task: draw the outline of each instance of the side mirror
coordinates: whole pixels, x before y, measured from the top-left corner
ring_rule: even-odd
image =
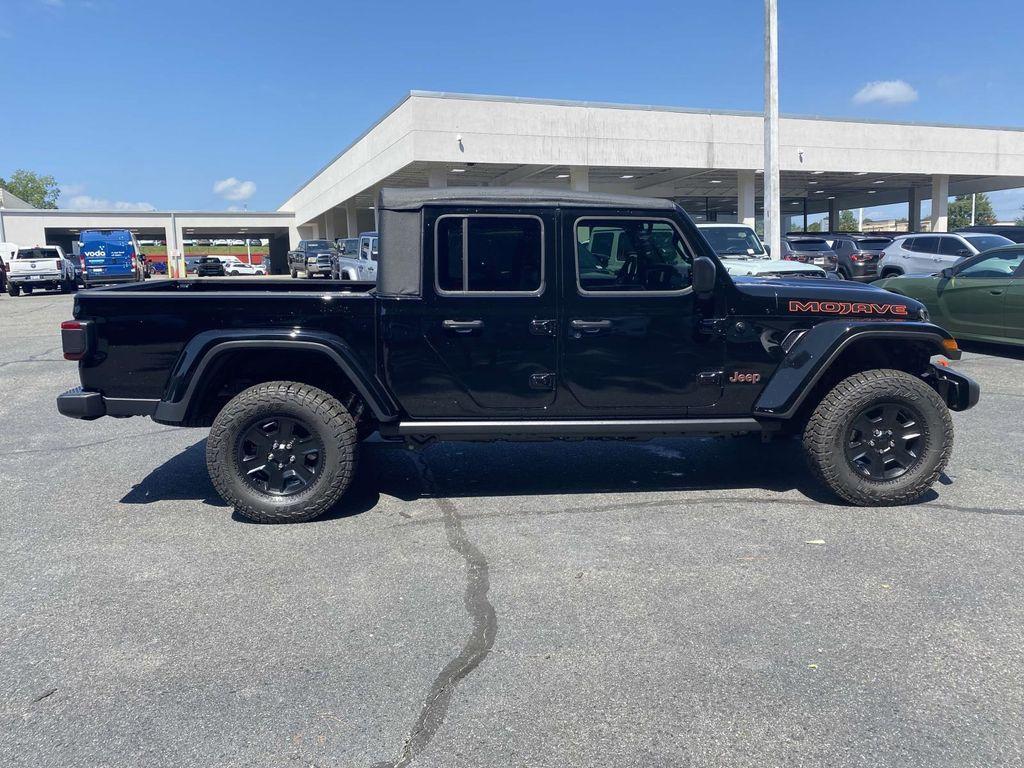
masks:
[[[771,246],[765,243],[764,248],[764,249],[767,255],[771,257]]]
[[[962,248],[957,251],[957,255],[960,257],[965,257],[971,255],[971,251],[966,248]]]
[[[949,267],[940,270],[939,276],[944,279],[951,279],[954,275],[954,270]]]
[[[716,279],[716,265],[711,259],[705,256],[701,256],[694,261],[692,271],[692,282],[694,290],[697,294],[709,294],[714,290]]]

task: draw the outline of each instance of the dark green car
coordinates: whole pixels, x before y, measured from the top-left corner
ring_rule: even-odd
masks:
[[[926,305],[933,322],[947,329],[958,339],[1024,345],[1024,245],[1016,244],[992,249],[966,259],[933,275],[900,276],[876,281],[873,285],[920,301]]]

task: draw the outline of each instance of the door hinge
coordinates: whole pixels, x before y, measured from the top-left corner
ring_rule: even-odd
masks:
[[[555,336],[557,331],[557,321],[553,319],[536,319],[531,321],[530,326],[530,331],[532,335],[549,336]]]
[[[536,373],[530,376],[530,389],[550,391],[555,389],[555,374],[550,372]]]
[[[721,386],[723,374],[723,371],[705,371],[697,373],[697,382],[699,385],[716,386]]]
[[[711,318],[701,320],[699,328],[702,333],[715,334],[724,333],[729,322],[729,318]]]

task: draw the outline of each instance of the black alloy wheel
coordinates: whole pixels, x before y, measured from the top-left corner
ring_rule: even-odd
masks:
[[[323,470],[325,446],[315,430],[301,420],[290,416],[263,416],[241,431],[236,450],[238,467],[246,485],[260,492],[277,497],[291,496],[302,492],[314,483]]]
[[[920,446],[922,439],[922,416],[916,409],[905,403],[882,402],[870,405],[855,417],[848,432],[845,448],[846,459],[859,474],[876,481],[896,479],[909,471],[921,461]]]

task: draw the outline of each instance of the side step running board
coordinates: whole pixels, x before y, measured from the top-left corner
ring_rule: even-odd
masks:
[[[490,420],[466,421],[407,421],[392,425],[382,425],[382,436],[410,436],[454,439],[555,438],[618,437],[649,437],[679,435],[730,435],[776,431],[782,426],[776,422],[761,422],[752,418],[600,420],[520,420],[512,421]]]

